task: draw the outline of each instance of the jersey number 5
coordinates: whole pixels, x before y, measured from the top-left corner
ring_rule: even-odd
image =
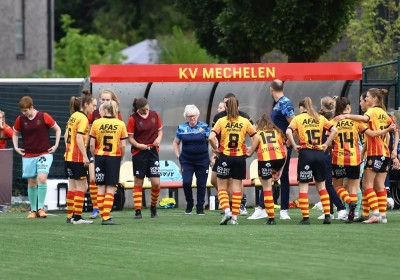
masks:
[[[113,150],[113,146],[112,143],[109,142],[109,140],[113,141],[113,137],[111,136],[104,136],[103,139],[103,147],[104,145],[103,151],[106,152],[111,152]]]

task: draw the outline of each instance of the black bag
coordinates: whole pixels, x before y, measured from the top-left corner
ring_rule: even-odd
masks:
[[[116,193],[115,191],[114,198],[113,211],[122,211],[124,207],[125,201],[125,190],[122,184],[118,183],[117,186]]]

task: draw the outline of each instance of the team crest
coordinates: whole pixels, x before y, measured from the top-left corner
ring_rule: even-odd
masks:
[[[203,130],[203,128],[201,126],[199,129],[199,132],[202,132]]]
[[[40,122],[42,121],[38,120],[36,121],[37,125],[40,125],[42,123]]]
[[[155,118],[153,118],[151,119],[152,123],[155,123]]]
[[[372,160],[369,160],[368,163],[368,165],[372,165]]]
[[[139,123],[140,126],[143,126],[143,122],[141,120]]]

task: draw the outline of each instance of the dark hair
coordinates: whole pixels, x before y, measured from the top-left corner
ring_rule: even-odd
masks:
[[[365,100],[367,93],[367,91],[363,92],[362,91],[361,97]]]
[[[311,117],[313,118],[316,123],[319,123],[319,115],[314,109],[312,105],[312,102],[310,98],[308,96],[301,101],[299,103],[299,107],[301,106],[305,108],[307,110],[307,114]]]
[[[148,105],[148,100],[146,98],[142,97],[138,98],[135,98],[132,105],[133,107],[133,112],[137,112],[138,110],[139,109],[147,105]]]
[[[224,97],[224,99],[232,97],[236,98],[236,96],[232,93],[227,93]]]
[[[266,114],[262,114],[260,118],[256,121],[255,126],[256,126],[258,131],[271,131],[275,130],[282,135],[284,139],[285,137],[281,129],[278,128],[273,122],[270,117]]]
[[[227,101],[225,102],[226,106],[227,114],[227,119],[230,121],[235,120],[239,117],[238,104],[237,99],[233,97],[229,97]]]
[[[343,114],[344,110],[346,109],[347,105],[351,105],[349,99],[345,97],[340,97],[336,98],[335,116],[337,116],[341,114]]]
[[[19,103],[19,109],[28,109],[34,106],[33,104],[33,100],[29,96],[25,96],[23,97],[22,97]]]
[[[274,91],[278,92],[282,92],[284,87],[283,84],[283,82],[279,80],[275,80],[271,82],[270,86]]]
[[[389,92],[385,89],[372,88],[370,89],[369,89],[367,93],[371,93],[369,94],[377,98],[378,102],[377,106],[382,108],[382,109],[386,111],[386,108],[384,104],[383,96],[387,94]]]
[[[84,95],[81,99],[81,108],[84,108],[85,106],[85,104],[89,104],[95,99],[88,90],[83,90],[82,93]]]
[[[69,108],[71,116],[74,112],[75,112],[79,111],[81,107],[81,103],[82,99],[83,98],[79,97],[72,96],[70,100],[70,103]]]

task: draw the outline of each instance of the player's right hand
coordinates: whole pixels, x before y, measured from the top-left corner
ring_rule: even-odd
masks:
[[[25,150],[20,148],[16,148],[15,151],[19,154],[23,156],[25,155]]]

